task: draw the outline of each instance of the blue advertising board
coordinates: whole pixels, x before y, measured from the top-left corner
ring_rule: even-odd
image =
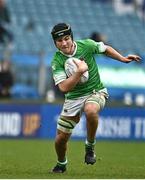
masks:
[[[5,105],[0,105],[0,137],[30,137],[28,136],[34,137],[38,137],[40,136],[39,131],[40,133],[41,114],[41,106],[39,105],[17,105],[13,104],[7,105],[9,104],[3,104]]]
[[[54,138],[56,133],[57,120],[61,111],[62,106],[53,104],[37,104],[33,105],[27,104],[18,104],[20,105],[14,104],[0,104],[0,138],[6,137],[13,138]],[[98,131],[96,135],[97,139],[112,139],[133,140],[145,140],[145,109],[143,108],[118,107],[111,108],[107,107],[100,114]],[[81,139],[86,137],[86,122],[84,114],[80,121],[76,126],[72,134],[72,138],[77,139]]]

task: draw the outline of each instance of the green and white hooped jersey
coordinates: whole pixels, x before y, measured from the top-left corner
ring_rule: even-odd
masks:
[[[93,91],[94,90],[98,91],[104,88],[104,87],[100,79],[100,76],[98,71],[98,67],[95,60],[95,54],[100,54],[105,52],[106,48],[106,47],[103,42],[96,42],[90,39],[85,39],[87,40],[81,40],[75,41],[76,45],[76,49],[73,55],[64,55],[62,52],[58,51],[55,54],[53,59],[51,63],[52,67],[53,79],[54,77],[55,85],[56,85],[65,80],[66,78],[67,80],[67,75],[66,75],[64,66],[65,62],[69,57],[73,57],[81,59],[84,59],[88,66],[89,76],[89,80],[85,83],[81,84],[77,84],[71,91],[65,94],[65,97],[68,99],[72,99],[80,97],[91,94]]]

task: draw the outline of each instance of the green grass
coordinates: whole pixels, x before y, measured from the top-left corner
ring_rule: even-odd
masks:
[[[132,179],[145,178],[145,142],[124,142],[98,141],[96,145],[96,152],[98,156],[97,164],[93,165],[84,165],[84,141],[70,141],[69,143],[68,158],[69,162],[67,172],[63,174],[53,174],[49,172],[56,163],[56,157],[54,149],[54,142],[49,140],[8,140],[0,139],[0,178],[7,179],[13,178],[16,179],[53,179],[63,179],[67,178],[84,179],[110,179],[125,179],[130,178]]]

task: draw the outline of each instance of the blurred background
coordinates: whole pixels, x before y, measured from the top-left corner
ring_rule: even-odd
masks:
[[[0,97],[1,101],[0,106],[0,136],[22,136],[20,135],[36,136],[40,134],[45,137],[53,137],[55,134],[55,125],[52,129],[50,123],[56,124],[56,118],[60,111],[64,97],[54,85],[50,65],[53,55],[56,50],[50,34],[51,29],[56,23],[65,22],[71,24],[74,35],[74,39],[79,39],[90,38],[97,41],[101,41],[112,46],[124,55],[132,54],[139,54],[143,60],[139,63],[134,62],[129,64],[124,64],[100,55],[95,57],[98,65],[102,81],[108,89],[110,96],[106,110],[102,112],[102,116],[108,118],[113,118],[109,122],[113,119],[114,123],[112,127],[116,127],[120,128],[121,121],[123,117],[128,124],[128,126],[123,122],[128,128],[126,138],[145,138],[145,47],[145,0],[60,0],[0,0]],[[117,136],[102,135],[102,130],[100,130],[100,137],[117,137],[124,138],[124,136],[116,135]],[[77,134],[77,137],[84,137],[84,133],[83,128],[80,124],[79,128],[83,135]],[[45,134],[44,131],[49,129],[54,131],[50,134]],[[44,129],[42,131],[39,127],[41,122]],[[11,125],[11,117],[15,123]],[[133,135],[131,128],[136,130]],[[105,128],[105,124],[103,124],[101,129]],[[4,125],[7,120],[9,125]],[[124,128],[121,133],[124,135]],[[129,118],[128,122],[125,118]],[[43,121],[45,118],[45,124]]]

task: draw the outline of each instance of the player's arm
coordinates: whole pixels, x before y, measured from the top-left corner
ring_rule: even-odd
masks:
[[[125,63],[128,63],[132,61],[137,61],[137,62],[141,60],[141,57],[137,55],[130,55],[126,56],[126,57],[121,55],[120,53],[110,46],[106,46],[106,49],[104,53],[105,55],[112,58]]]
[[[75,72],[74,74],[65,80],[59,83],[58,86],[60,90],[64,93],[66,93],[72,90],[80,80],[80,78],[82,74],[83,73],[78,72]]]
[[[84,62],[86,61],[79,61],[81,62],[74,61],[74,62],[77,66],[78,67],[76,72],[71,76],[58,84],[59,89],[64,93],[66,93],[72,90],[77,84],[80,80],[82,74],[88,70],[88,67],[86,63]]]

